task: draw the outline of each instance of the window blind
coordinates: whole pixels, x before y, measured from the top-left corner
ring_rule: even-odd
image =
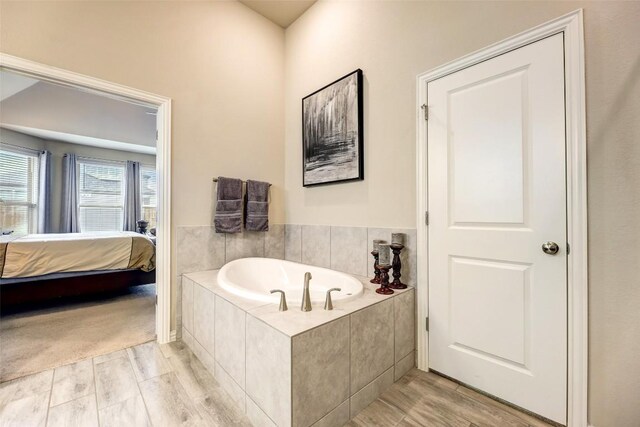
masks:
[[[157,219],[156,215],[157,209],[157,175],[155,167],[147,166],[143,165],[140,169],[141,178],[140,176],[142,204],[142,218],[149,222],[149,229],[157,226]]]
[[[0,228],[4,231],[14,230],[14,234],[27,234],[36,232],[37,224],[37,216],[39,157],[38,151],[18,148],[13,148],[2,145],[0,149]]]
[[[119,162],[104,161],[95,159],[78,158],[78,201],[80,228],[83,232],[96,231],[123,231],[125,168],[123,163]]]

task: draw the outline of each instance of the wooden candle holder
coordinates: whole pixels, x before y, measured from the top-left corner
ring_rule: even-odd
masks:
[[[376,289],[376,293],[387,295],[393,294],[394,292],[389,286],[389,277],[388,273],[391,267],[390,265],[378,265],[380,272],[380,288]]]
[[[404,247],[404,245],[397,243],[392,243],[390,246],[394,255],[392,264],[394,281],[389,285],[390,288],[395,289],[406,289],[407,285],[401,282],[401,270],[402,266],[400,256],[401,252]]]
[[[373,255],[374,261],[374,278],[370,279],[370,283],[376,284],[380,284],[380,271],[378,267],[379,254],[378,251],[373,251],[372,250],[371,255]]]

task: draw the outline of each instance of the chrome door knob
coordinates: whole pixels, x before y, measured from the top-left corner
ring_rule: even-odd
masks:
[[[558,253],[559,251],[559,246],[554,242],[549,241],[543,244],[542,247],[543,252],[550,255],[554,255]]]

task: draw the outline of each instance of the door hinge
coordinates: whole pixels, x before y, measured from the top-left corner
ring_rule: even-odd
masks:
[[[570,245],[568,242],[567,245],[566,250],[568,256],[570,253]]]
[[[158,302],[158,297],[156,294],[155,299],[155,303],[157,306]]]
[[[429,331],[429,319],[427,316],[425,319],[425,323],[426,331]]]
[[[428,108],[427,104],[424,104],[420,106],[423,111],[424,115],[424,120],[427,121],[428,121]]]
[[[425,225],[429,226],[429,216],[428,211],[425,211]]]

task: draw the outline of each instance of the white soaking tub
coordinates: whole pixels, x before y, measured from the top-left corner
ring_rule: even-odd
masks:
[[[289,261],[267,258],[243,258],[229,262],[220,269],[217,279],[220,286],[228,292],[246,299],[271,303],[278,303],[280,294],[270,294],[271,289],[280,289],[286,293],[286,299],[289,304],[301,304],[305,272],[310,272],[312,276],[309,287],[311,302],[324,302],[327,290],[333,288],[341,288],[340,292],[336,291],[332,292],[332,300],[345,302],[358,297],[363,294],[363,284],[356,278],[347,274],[324,268]]]

